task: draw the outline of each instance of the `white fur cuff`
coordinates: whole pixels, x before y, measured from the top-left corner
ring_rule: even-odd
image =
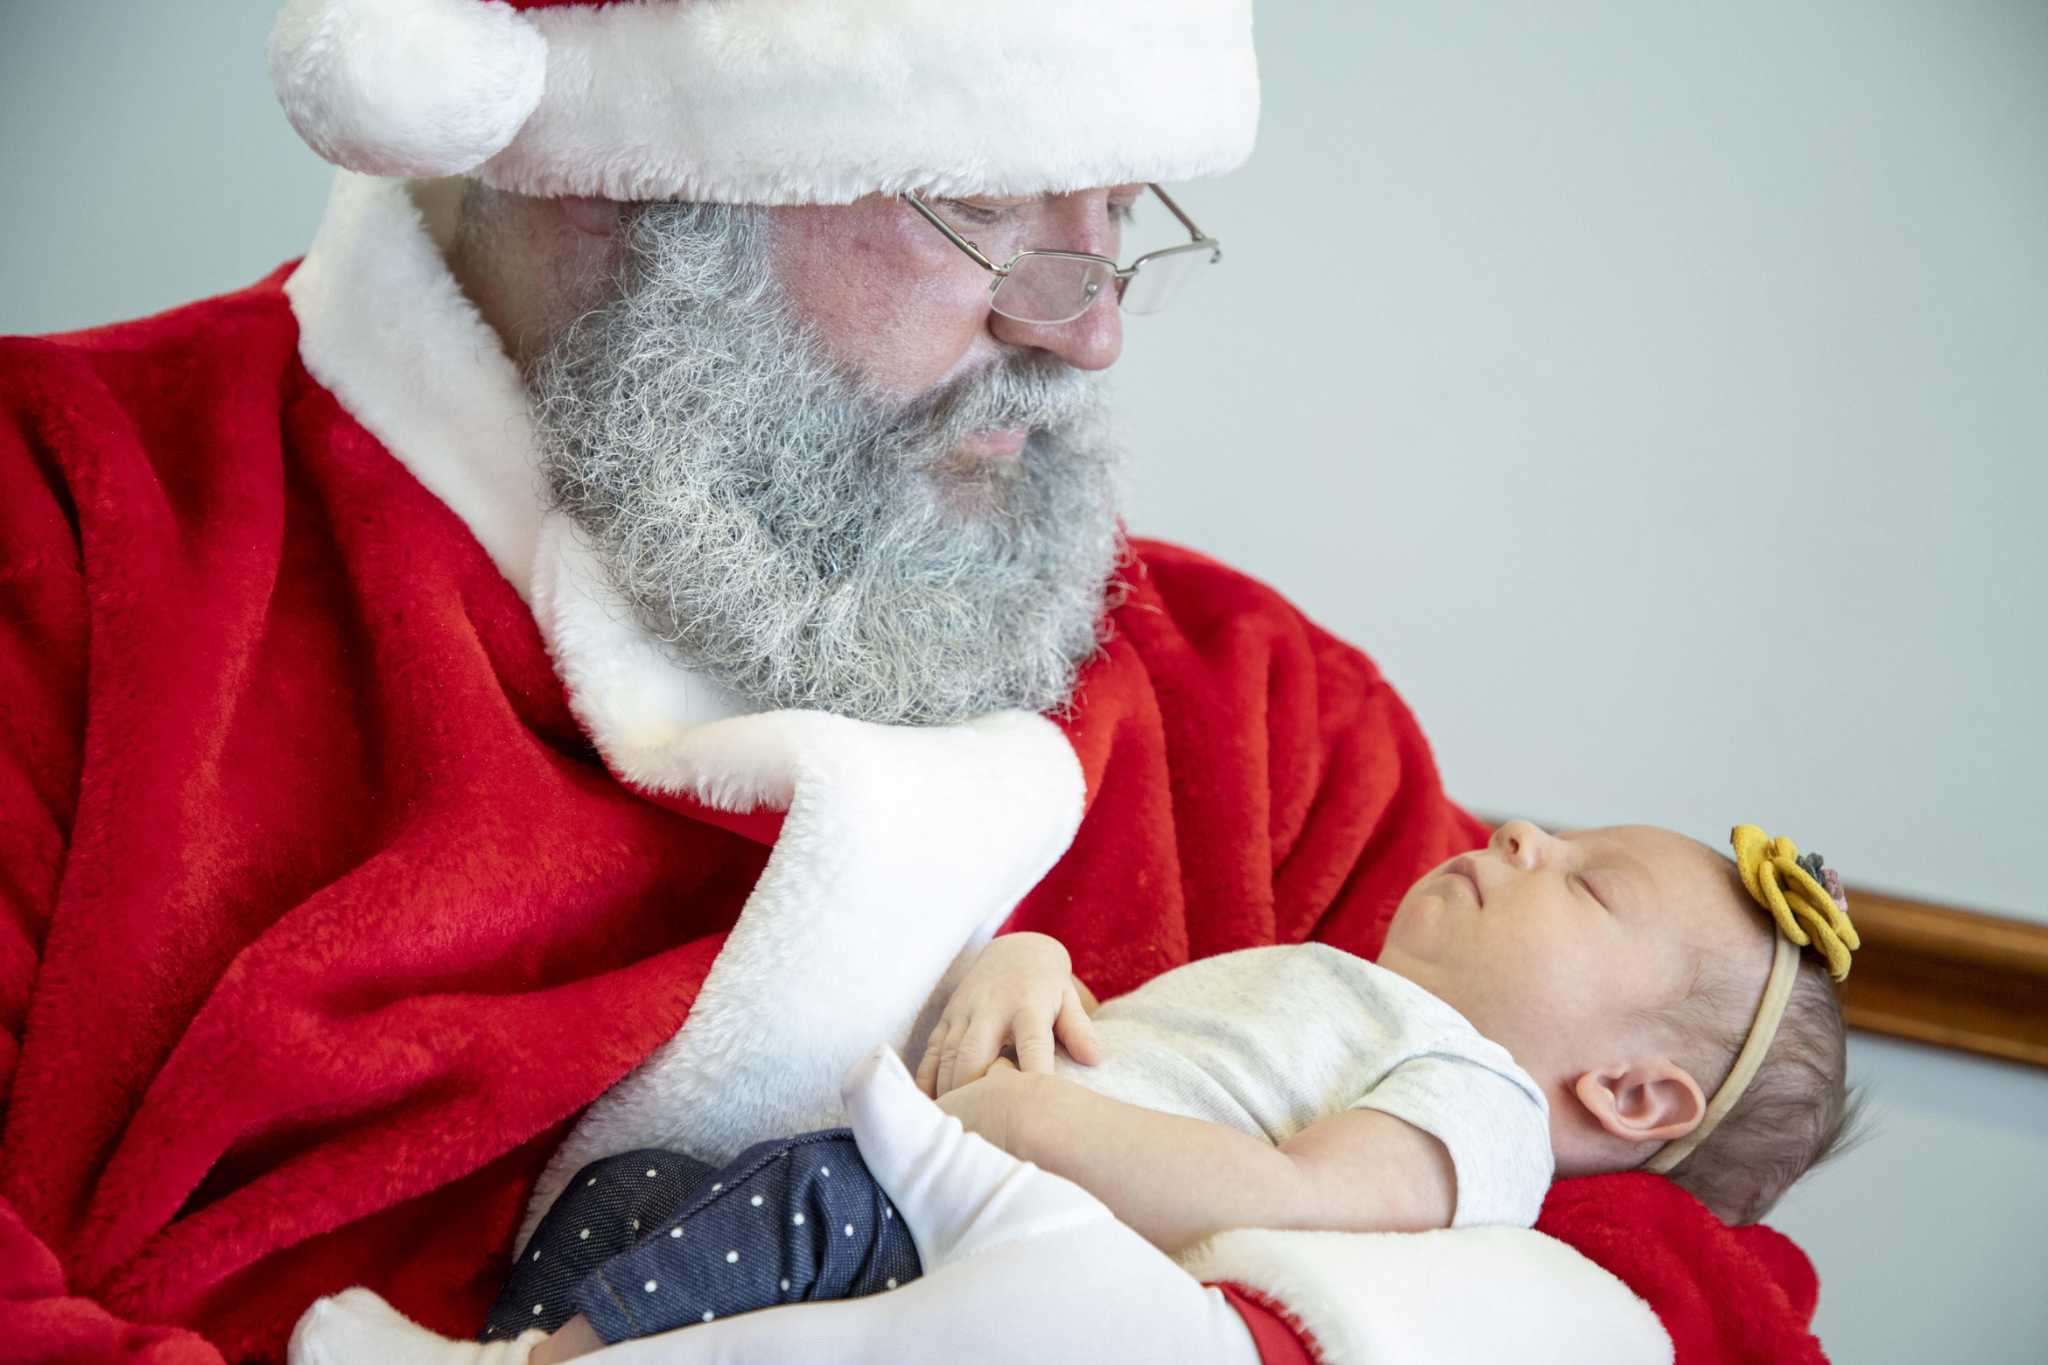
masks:
[[[1503,1361],[1563,1365],[1670,1365],[1674,1350],[1655,1313],[1619,1280],[1563,1243],[1529,1229],[1473,1228],[1410,1234],[1250,1231],[1224,1233],[1187,1253],[1182,1264],[1204,1283],[1237,1283],[1281,1303],[1317,1339],[1325,1365],[1491,1365]]]

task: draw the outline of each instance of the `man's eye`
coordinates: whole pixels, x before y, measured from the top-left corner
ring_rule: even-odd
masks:
[[[952,214],[969,222],[979,225],[985,225],[998,221],[1007,210],[988,207],[961,200],[945,200],[944,203]]]

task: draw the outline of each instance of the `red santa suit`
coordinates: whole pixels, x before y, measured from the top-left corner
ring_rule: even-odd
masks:
[[[547,1163],[630,1137],[715,1149],[822,1122],[844,1061],[878,1039],[908,1040],[935,978],[1003,921],[1059,935],[1092,988],[1110,997],[1194,956],[1311,937],[1371,956],[1405,887],[1484,832],[1445,797],[1420,730],[1373,665],[1257,584],[1189,551],[1141,542],[1110,644],[1085,672],[1073,713],[914,731],[746,707],[683,672],[638,634],[568,530],[543,513],[521,380],[441,262],[453,189],[343,175],[310,256],[243,292],[88,334],[0,342],[0,1224],[0,1353],[12,1359],[270,1360],[313,1298],[358,1283],[447,1335],[477,1330]],[[1491,1313],[1525,1358],[1577,1358],[1542,1322],[1593,1324],[1632,1359],[1813,1361],[1814,1276],[1797,1248],[1764,1228],[1729,1229],[1661,1177],[1622,1175],[1560,1183],[1538,1228],[1380,1236],[1239,1231],[1214,1240],[1195,1270],[1230,1287],[1269,1360],[1378,1358],[1363,1343]]]

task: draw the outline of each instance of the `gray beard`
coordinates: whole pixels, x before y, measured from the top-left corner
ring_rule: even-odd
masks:
[[[1079,666],[1099,648],[1107,594],[1123,548],[1116,512],[1116,454],[1105,433],[1097,387],[1085,374],[1039,352],[1004,362],[912,402],[891,398],[826,359],[813,333],[796,322],[767,265],[767,224],[758,209],[659,203],[634,212],[624,226],[626,259],[619,296],[565,329],[530,367],[545,477],[553,500],[581,528],[640,624],[686,666],[765,706],[821,709],[880,723],[940,725],[1001,709],[1058,710],[1070,703]],[[971,432],[1031,426],[1026,448],[1009,459],[962,462],[951,454]]]

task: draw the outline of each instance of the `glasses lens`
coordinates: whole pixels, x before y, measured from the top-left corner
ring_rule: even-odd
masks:
[[[1114,268],[1101,260],[1047,253],[1027,253],[1020,257],[994,294],[991,307],[1004,316],[1030,323],[1063,323],[1081,316],[1112,288]]]
[[[1179,296],[1195,278],[1210,267],[1218,254],[1212,247],[1192,246],[1154,256],[1144,261],[1126,283],[1122,303],[1125,311],[1139,315],[1159,313]]]

